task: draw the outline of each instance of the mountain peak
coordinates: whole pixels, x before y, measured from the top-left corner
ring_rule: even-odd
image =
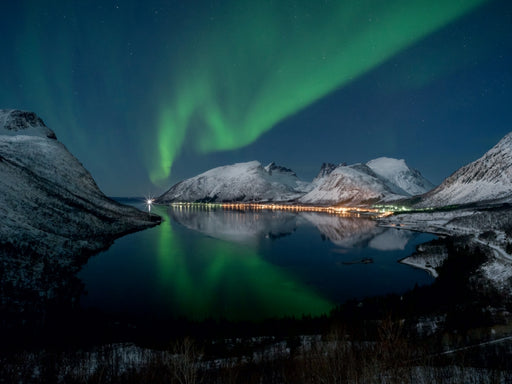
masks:
[[[365,163],[370,169],[387,183],[389,187],[399,193],[402,191],[411,196],[423,194],[432,189],[434,185],[420,174],[417,170],[411,169],[406,163],[404,159],[398,159],[386,157],[380,157]]]
[[[52,139],[56,139],[55,133],[45,125],[42,119],[33,112],[30,112],[18,110],[14,110],[0,109],[0,129],[3,129],[0,134],[12,136],[18,135],[35,136],[47,137]]]
[[[399,168],[403,168],[408,167],[404,159],[398,159],[387,157],[381,157],[374,159],[367,162],[367,165],[371,167],[372,168],[380,167],[381,168],[395,168],[393,169]]]
[[[333,172],[337,167],[338,166],[332,163],[322,163],[320,170],[316,177],[316,179],[319,179],[323,177],[327,176]],[[346,163],[342,163],[344,164],[339,164],[342,165],[346,165]]]
[[[491,157],[495,154],[500,153],[498,154],[504,155],[505,153],[510,154],[512,153],[512,132],[511,132],[506,135],[492,148],[485,154],[484,153],[484,157],[487,156]]]
[[[272,172],[278,172],[288,174],[294,176],[296,176],[296,173],[292,170],[288,168],[281,166],[278,165],[274,162],[272,162],[263,168],[271,175],[272,175]]]

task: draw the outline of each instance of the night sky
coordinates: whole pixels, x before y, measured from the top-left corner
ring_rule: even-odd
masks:
[[[512,1],[471,0],[287,0],[107,1],[3,1],[1,11],[0,107],[35,111],[88,169],[106,194],[113,196],[157,195],[178,181],[219,165],[254,160],[273,162],[292,168],[303,179],[312,180],[323,162],[363,162],[382,156],[402,158],[436,184],[461,166],[479,157],[512,129]]]

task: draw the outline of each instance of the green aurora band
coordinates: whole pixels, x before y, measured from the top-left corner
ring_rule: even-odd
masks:
[[[173,57],[169,87],[163,96],[157,133],[158,151],[152,154],[149,169],[152,182],[157,183],[169,177],[172,165],[185,142],[189,139],[199,153],[236,149],[250,144],[281,121],[375,68],[396,54],[482,4],[486,0],[471,0],[449,1],[444,0],[342,1],[321,2],[317,1],[224,1],[225,8],[213,14],[195,17],[194,31],[183,36],[183,51]]]

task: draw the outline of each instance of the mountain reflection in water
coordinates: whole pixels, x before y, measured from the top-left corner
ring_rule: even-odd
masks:
[[[375,221],[367,218],[334,215],[325,213],[307,212],[235,210],[228,210],[220,208],[203,209],[199,207],[188,207],[178,206],[169,208],[169,214],[172,219],[185,227],[215,238],[227,241],[255,245],[263,238],[276,239],[294,233],[299,226],[310,224],[316,227],[322,236],[328,239],[334,244],[341,247],[368,247],[379,250],[403,250],[414,234],[409,231],[402,231],[391,228],[378,227]]]
[[[323,314],[345,300],[380,294],[403,292],[417,284],[429,284],[433,279],[426,273],[401,264],[396,261],[411,254],[417,244],[430,240],[431,235],[378,227],[375,221],[366,218],[342,217],[323,213],[270,211],[233,211],[203,207],[174,207],[156,206],[152,209],[165,219],[160,226],[118,239],[110,249],[90,259],[79,275],[88,293],[80,298],[83,307],[94,307],[104,311],[148,318],[184,317],[192,319],[221,318],[236,320],[255,320],[273,317]]]

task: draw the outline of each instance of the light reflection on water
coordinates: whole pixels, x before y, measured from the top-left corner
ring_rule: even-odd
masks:
[[[224,317],[230,319],[253,319],[308,314],[317,315],[328,312],[333,306],[348,299],[393,292],[403,292],[417,284],[429,284],[433,279],[425,273],[396,262],[413,252],[416,244],[432,239],[431,235],[378,227],[375,221],[363,218],[345,217],[310,212],[246,211],[228,211],[220,209],[178,208],[154,206],[153,211],[166,219],[160,226],[118,239],[110,249],[90,259],[78,276],[84,281],[88,294],[81,299],[84,307],[97,307],[108,312],[119,312],[134,316],[165,317],[169,316],[199,319],[210,317]],[[373,263],[364,264],[359,261],[372,259]]]

